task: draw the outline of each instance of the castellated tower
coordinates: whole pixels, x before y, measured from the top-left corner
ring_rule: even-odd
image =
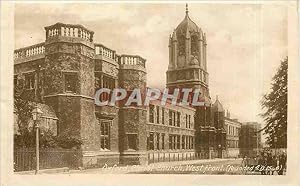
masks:
[[[95,149],[94,130],[95,121],[94,90],[94,55],[95,53],[93,41],[93,32],[80,25],[74,25],[57,23],[51,26],[45,27],[46,32],[45,51],[45,61],[44,65],[45,73],[44,96],[45,103],[53,107],[59,119],[58,128],[58,133],[83,139],[82,151],[89,151]]]
[[[120,159],[120,164],[145,164],[148,162],[146,150],[147,150],[147,134],[146,130],[147,118],[147,109],[146,107],[131,105],[128,106],[120,105],[119,118],[119,137]],[[128,55],[122,55],[119,59],[119,84],[120,88],[127,90],[127,94],[131,94],[134,89],[140,89],[143,98],[146,88],[146,73],[145,64],[146,60],[138,56]]]
[[[186,14],[184,19],[177,27],[169,38],[169,64],[166,76],[167,76],[167,87],[171,90],[175,88],[185,88],[200,89],[201,94],[199,99],[204,102],[204,106],[196,107],[195,124],[196,133],[195,145],[196,151],[204,151],[210,154],[210,152],[214,149],[215,133],[215,127],[213,126],[211,104],[211,99],[209,93],[208,77],[209,75],[207,71],[207,55],[206,51],[207,45],[205,33],[190,19],[188,12],[188,7],[186,7]]]

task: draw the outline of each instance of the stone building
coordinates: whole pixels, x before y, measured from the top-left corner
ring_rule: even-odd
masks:
[[[225,119],[226,136],[227,148],[227,157],[239,157],[240,154],[239,141],[240,136],[241,128],[242,123],[240,122],[236,119],[232,119],[230,116],[230,115],[229,111],[227,111]]]
[[[240,154],[244,156],[256,156],[262,146],[261,141],[261,132],[259,132],[261,128],[261,124],[260,124],[256,122],[245,122],[247,123],[243,123],[241,127],[240,144]]]
[[[55,128],[58,135],[65,133],[83,140],[81,163],[83,167],[119,164],[146,164],[155,161],[182,160],[182,159],[223,157],[226,149],[226,134],[224,110],[218,99],[212,104],[209,92],[209,81],[207,67],[207,43],[205,33],[190,19],[187,9],[185,17],[169,38],[169,66],[167,72],[167,86],[171,91],[175,88],[186,88],[201,89],[200,99],[204,102],[203,106],[192,107],[188,106],[175,106],[167,103],[164,107],[154,100],[148,107],[125,106],[121,104],[113,106],[96,106],[94,98],[96,90],[103,88],[113,89],[118,87],[123,88],[130,92],[134,89],[146,90],[147,86],[146,77],[145,59],[137,55],[119,54],[114,50],[94,41],[94,32],[81,25],[58,23],[45,27],[45,41],[35,45],[14,50],[14,84],[18,83],[21,78],[26,82],[24,87],[33,100],[50,108],[56,114],[50,117],[55,119]],[[101,94],[101,100],[110,100],[110,94]]]

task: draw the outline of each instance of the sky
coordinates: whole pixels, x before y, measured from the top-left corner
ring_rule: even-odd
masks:
[[[224,108],[229,110],[232,118],[236,118],[243,122],[252,121],[263,122],[259,115],[262,111],[260,104],[262,95],[270,91],[271,80],[280,64],[281,60],[287,56],[287,7],[282,5],[236,4],[209,4],[189,3],[189,17],[207,34],[207,62],[208,66],[210,95],[214,103],[217,94]],[[94,42],[101,43],[110,48],[116,50],[118,54],[138,54],[147,60],[147,87],[164,88],[166,83],[165,74],[169,63],[168,50],[168,42],[169,36],[185,16],[185,3],[170,4],[164,3],[155,4],[143,3],[129,4],[111,3],[78,4],[70,3],[64,4],[60,3],[24,4],[18,3],[15,7],[15,48],[19,48],[45,41],[45,34],[44,27],[59,22],[73,24],[80,24],[95,32],[94,37]]]

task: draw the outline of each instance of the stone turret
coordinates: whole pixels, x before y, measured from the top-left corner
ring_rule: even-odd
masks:
[[[119,132],[120,154],[120,164],[147,164],[147,155],[145,152],[147,149],[147,136],[146,132],[147,114],[147,108],[141,106],[137,106],[131,105],[127,106],[121,105],[119,115]],[[139,56],[129,55],[121,55],[119,58],[119,82],[120,88],[126,89],[129,95],[134,89],[139,89],[143,95],[146,89],[146,73],[145,64],[146,60]]]
[[[45,62],[43,67],[45,72],[44,91],[44,95],[45,103],[53,107],[59,119],[58,128],[58,134],[66,134],[66,135],[82,139],[84,144],[81,147],[82,151],[89,151],[97,149],[94,137],[95,120],[94,91],[94,55],[93,32],[80,25],[78,25],[57,23],[53,25],[45,27],[46,35],[46,40],[44,44],[45,50]]]

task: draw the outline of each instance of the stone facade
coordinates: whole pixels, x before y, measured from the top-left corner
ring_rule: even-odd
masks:
[[[241,130],[242,123],[235,119],[230,118],[230,113],[227,111],[225,119],[225,127],[227,132],[226,133],[227,151],[227,157],[238,157],[240,156],[239,141]]]
[[[169,45],[169,67],[167,71],[167,86],[171,91],[175,88],[192,88],[201,90],[200,99],[206,104],[197,107],[172,105],[168,102],[164,106],[153,100],[150,105],[144,107],[124,106],[121,102],[114,106],[95,106],[94,95],[99,88],[115,89],[119,87],[125,89],[129,92],[137,88],[144,92],[146,88],[146,70],[145,66],[146,60],[136,55],[118,54],[113,50],[99,43],[93,41],[94,32],[80,25],[58,23],[45,27],[46,35],[45,42],[35,45],[15,50],[14,69],[15,83],[24,78],[26,91],[31,94],[33,100],[50,107],[54,110],[58,135],[65,133],[83,140],[81,162],[83,167],[89,167],[118,164],[148,164],[150,157],[159,158],[163,153],[163,158],[194,158],[200,154],[200,158],[224,157],[224,152],[226,148],[226,136],[224,116],[224,110],[218,99],[213,105],[209,94],[206,52],[207,45],[205,33],[189,18],[188,11],[186,11],[186,16],[176,29],[170,38]],[[110,95],[103,94],[101,99],[108,100]]]

